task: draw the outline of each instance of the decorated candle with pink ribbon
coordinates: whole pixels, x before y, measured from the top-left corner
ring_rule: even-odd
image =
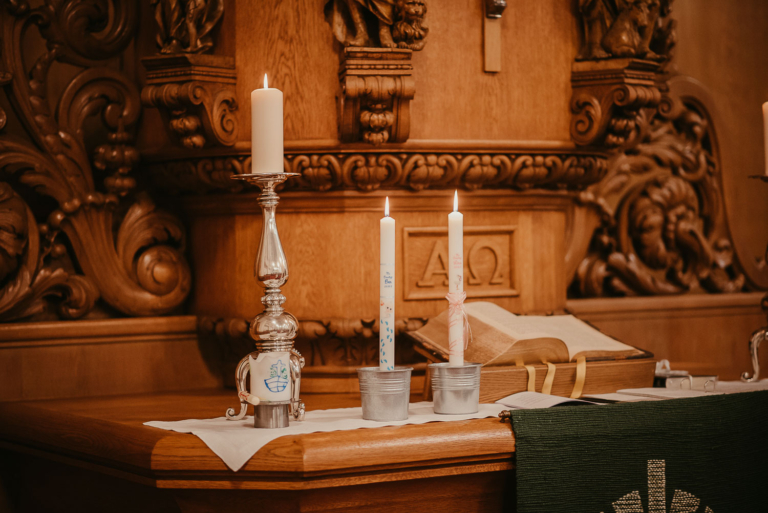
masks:
[[[447,296],[449,303],[449,366],[464,366],[464,327],[463,302],[466,296],[463,285],[464,279],[463,271],[464,267],[463,256],[463,216],[458,210],[458,194],[456,190],[454,198],[454,209],[448,216],[449,248],[449,260],[448,264],[449,278],[449,292]]]

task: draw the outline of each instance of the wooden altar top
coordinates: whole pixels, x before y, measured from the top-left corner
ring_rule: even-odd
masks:
[[[0,448],[113,476],[140,484],[163,489],[232,490],[307,490],[472,474],[507,472],[513,469],[514,438],[509,424],[494,418],[285,436],[271,442],[258,451],[239,472],[232,472],[198,437],[144,426],[143,422],[154,420],[174,421],[183,419],[219,417],[237,401],[234,392],[227,390],[202,390],[188,392],[46,401],[0,403]],[[302,396],[308,410],[358,406],[360,396],[352,394],[308,394]]]

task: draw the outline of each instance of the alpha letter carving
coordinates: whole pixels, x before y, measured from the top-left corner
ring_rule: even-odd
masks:
[[[419,287],[434,287],[436,283],[431,280],[435,274],[439,275],[443,275],[443,285],[448,287],[448,253],[442,240],[436,240],[433,246],[428,262],[421,279],[415,284]]]

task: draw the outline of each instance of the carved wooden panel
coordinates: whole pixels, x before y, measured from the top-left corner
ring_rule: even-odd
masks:
[[[580,202],[597,212],[600,220],[594,232],[589,252],[578,266],[572,289],[573,294],[581,297],[612,295],[666,295],[690,292],[739,292],[744,288],[745,278],[734,252],[723,202],[720,162],[716,134],[706,107],[700,99],[706,96],[697,83],[682,76],[669,81],[670,92],[664,96],[658,110],[642,110],[636,118],[637,136],[612,158],[606,178],[579,195]]]
[[[406,189],[414,191],[429,189],[453,189],[459,187],[469,190],[485,188],[511,188],[521,190],[533,188],[559,188],[580,189],[600,180],[605,174],[607,161],[603,150],[564,148],[560,149],[524,147],[502,141],[484,149],[462,144],[426,144],[370,153],[346,149],[342,144],[309,149],[286,143],[285,171],[301,175],[287,181],[283,190],[310,190],[323,192],[331,190],[348,189],[369,192],[379,189]],[[159,188],[172,193],[248,192],[249,186],[230,178],[235,174],[250,173],[251,159],[248,151],[237,148],[229,153],[195,157],[186,154],[147,155],[153,180]]]
[[[191,274],[184,256],[184,230],[177,218],[158,209],[147,195],[136,192],[137,180],[131,175],[140,158],[133,144],[133,130],[141,112],[138,90],[125,74],[108,67],[108,60],[120,55],[133,38],[137,20],[137,4],[132,1],[71,0],[50,2],[32,8],[28,2],[8,2],[0,13],[4,34],[1,43],[0,79],[20,129],[14,134],[0,133],[0,174],[6,182],[0,191],[3,209],[0,230],[0,320],[11,320],[37,315],[79,318],[92,310],[99,296],[113,309],[129,315],[152,315],[170,312],[181,304],[190,290]],[[51,87],[61,64],[71,65],[73,76],[65,88]],[[0,131],[5,123],[7,112],[0,114]]]
[[[515,226],[465,226],[464,233],[465,290],[469,298],[512,297],[519,295],[516,285],[515,245],[514,240]],[[405,227],[403,239],[403,256],[404,268],[403,272],[404,300],[442,299],[448,292],[447,227]]]

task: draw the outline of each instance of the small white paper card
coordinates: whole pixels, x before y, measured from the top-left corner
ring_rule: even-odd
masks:
[[[600,404],[598,403],[583,400],[544,394],[536,392],[525,391],[510,395],[495,402],[514,409],[529,409],[548,408],[563,405],[577,405]]]

